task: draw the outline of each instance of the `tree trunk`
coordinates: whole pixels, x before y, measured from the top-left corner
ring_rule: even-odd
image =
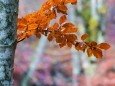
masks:
[[[16,27],[18,12],[18,0],[0,0],[0,86],[13,86],[13,69],[14,57],[16,45]]]

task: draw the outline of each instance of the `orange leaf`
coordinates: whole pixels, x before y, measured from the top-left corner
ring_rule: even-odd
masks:
[[[85,41],[84,40],[88,37],[88,34],[85,34],[81,36],[81,40]]]
[[[71,42],[67,42],[68,47],[72,48],[70,47],[72,47],[72,43]]]
[[[25,24],[26,25],[27,24],[27,20],[24,18],[19,18],[18,21],[17,25],[18,24]]]
[[[110,48],[110,45],[106,43],[102,43],[96,46],[102,49],[106,50]]]
[[[41,8],[43,10],[49,10],[51,8],[51,4],[50,6],[47,2],[43,4]]]
[[[91,49],[89,48],[88,47],[87,52],[88,57],[91,57],[93,53]]]
[[[57,24],[56,22],[54,25],[48,28],[48,30],[56,30],[59,26],[58,22]]]
[[[72,4],[76,4],[77,2],[77,0],[65,0],[64,4],[65,3],[66,4],[71,3]]]
[[[56,14],[55,10],[52,10],[49,16],[47,16],[51,19],[55,19],[56,18]]]
[[[87,46],[92,47],[97,46],[97,43],[93,41],[91,42],[85,42]]]
[[[72,33],[77,32],[78,29],[76,28],[62,28],[60,29],[62,33]]]
[[[51,41],[53,40],[53,37],[51,33],[48,35],[48,40]]]
[[[61,27],[68,28],[73,28],[75,26],[71,23],[66,23]]]
[[[27,29],[27,25],[23,24],[20,24],[17,26],[18,30],[23,31],[25,31]]]
[[[59,23],[62,24],[63,23],[67,20],[66,15],[64,15],[60,17]]]
[[[36,30],[31,30],[26,32],[27,36],[28,37],[29,37],[36,33]]]
[[[93,51],[93,54],[96,58],[101,59],[102,59],[102,51],[99,49],[97,48],[91,51]]]
[[[63,0],[52,0],[57,4],[62,4],[63,2]]]
[[[80,43],[81,42],[76,42],[75,47],[75,49],[79,51],[80,49],[80,45],[79,47]]]
[[[66,42],[61,43],[59,44],[60,48],[64,47],[66,44]]]
[[[67,11],[67,7],[64,5],[58,5],[57,10],[58,13],[68,14],[66,13]]]
[[[67,34],[66,37],[68,41],[75,42],[73,41],[77,40],[77,36],[74,34]]]
[[[41,38],[41,34],[38,32],[35,34],[38,39],[40,39]]]
[[[38,25],[39,24],[33,24],[35,23],[28,25],[28,30],[32,30],[35,29],[33,30],[37,29]]]

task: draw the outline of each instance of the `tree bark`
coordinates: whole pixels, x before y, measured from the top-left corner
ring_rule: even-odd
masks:
[[[17,34],[16,28],[18,12],[18,0],[0,0],[0,86],[13,86],[13,71],[14,57],[16,45],[16,32]]]

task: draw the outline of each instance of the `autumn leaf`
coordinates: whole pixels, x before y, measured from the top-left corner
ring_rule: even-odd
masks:
[[[64,15],[60,17],[59,23],[62,24],[63,23],[67,20],[66,15]]]
[[[93,41],[91,42],[85,42],[88,47],[92,48],[98,45],[97,44],[97,43]]]
[[[41,9],[42,7],[42,10],[49,10],[51,7],[50,3],[49,5],[48,2],[46,2],[42,5]]]
[[[50,41],[54,40],[53,39],[53,37],[51,33],[49,34],[47,39]]]
[[[23,24],[20,24],[17,26],[19,31],[25,31],[27,29],[27,25]]]
[[[89,48],[88,47],[87,52],[88,57],[91,57],[93,53],[91,49]]]
[[[59,44],[60,48],[64,47],[66,44],[66,42],[61,43]]]
[[[56,18],[56,14],[55,10],[52,10],[48,17],[51,19],[55,19]]]
[[[76,50],[85,52],[86,47],[87,47],[84,42],[76,42],[75,46]]]
[[[32,30],[33,28],[33,30],[37,29],[38,25],[38,24],[33,23],[33,24],[28,25],[28,30]]]
[[[75,4],[77,3],[77,0],[65,0],[64,4],[65,3],[66,4],[70,3],[74,5]]]
[[[102,43],[96,46],[102,49],[106,50],[110,48],[110,45],[106,43]]]
[[[57,38],[56,36],[56,41],[57,43],[61,43],[62,41],[60,36],[58,36]]]
[[[73,43],[76,39],[77,41],[77,36],[74,34],[67,34],[65,35],[67,39],[67,41],[71,41]]]
[[[65,5],[64,5],[58,5],[57,8],[57,12],[59,13],[68,14],[66,13],[68,9]]]
[[[100,49],[96,48],[97,49],[92,50],[94,56],[99,59],[102,59],[102,55],[103,57],[102,52]]]
[[[26,18],[18,18],[18,23],[16,24],[23,24],[27,25],[27,21]]]
[[[85,41],[84,40],[88,37],[88,34],[85,34],[81,36],[81,40]]]
[[[35,34],[38,39],[40,39],[41,38],[41,34],[38,32]]]
[[[51,30],[56,30],[59,26],[58,22],[57,24],[56,22],[54,25],[48,28],[49,32]]]
[[[36,34],[36,29],[32,29],[34,30],[27,30],[26,32],[26,36],[29,37],[35,34]]]
[[[71,42],[67,42],[68,47],[72,48],[70,47],[72,47],[72,43]]]
[[[64,33],[74,33],[78,31],[78,28],[61,28],[61,32]]]
[[[61,27],[67,28],[71,28],[75,26],[71,23],[66,23]]]
[[[52,0],[57,4],[62,4],[64,0]]]

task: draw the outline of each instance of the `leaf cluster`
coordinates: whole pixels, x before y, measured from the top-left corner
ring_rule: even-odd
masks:
[[[67,21],[67,12],[68,8],[67,8],[66,4],[73,4],[73,5],[77,3],[77,0],[48,0],[42,5],[41,9],[36,12],[29,14],[22,18],[19,18],[18,20],[17,27],[18,25],[17,34],[18,34],[17,37],[18,42],[19,42],[33,35],[40,39],[41,37],[41,35],[45,35],[49,41],[53,41],[51,40],[55,39],[57,43],[58,43],[60,47],[63,47],[67,45],[67,46],[71,48],[73,46],[74,46],[76,50],[85,52],[86,50],[89,57],[92,55],[96,56],[98,58],[102,58],[102,49],[106,50],[109,49],[110,45],[106,43],[97,44],[96,42],[85,42],[85,40],[88,36],[88,34],[85,34],[81,36],[81,41],[78,41],[78,37],[77,37],[76,33],[78,30],[72,23],[68,22]],[[50,23],[52,20],[57,18],[57,14],[62,14],[62,16],[58,19],[60,20],[56,22],[52,25],[50,25]]]

